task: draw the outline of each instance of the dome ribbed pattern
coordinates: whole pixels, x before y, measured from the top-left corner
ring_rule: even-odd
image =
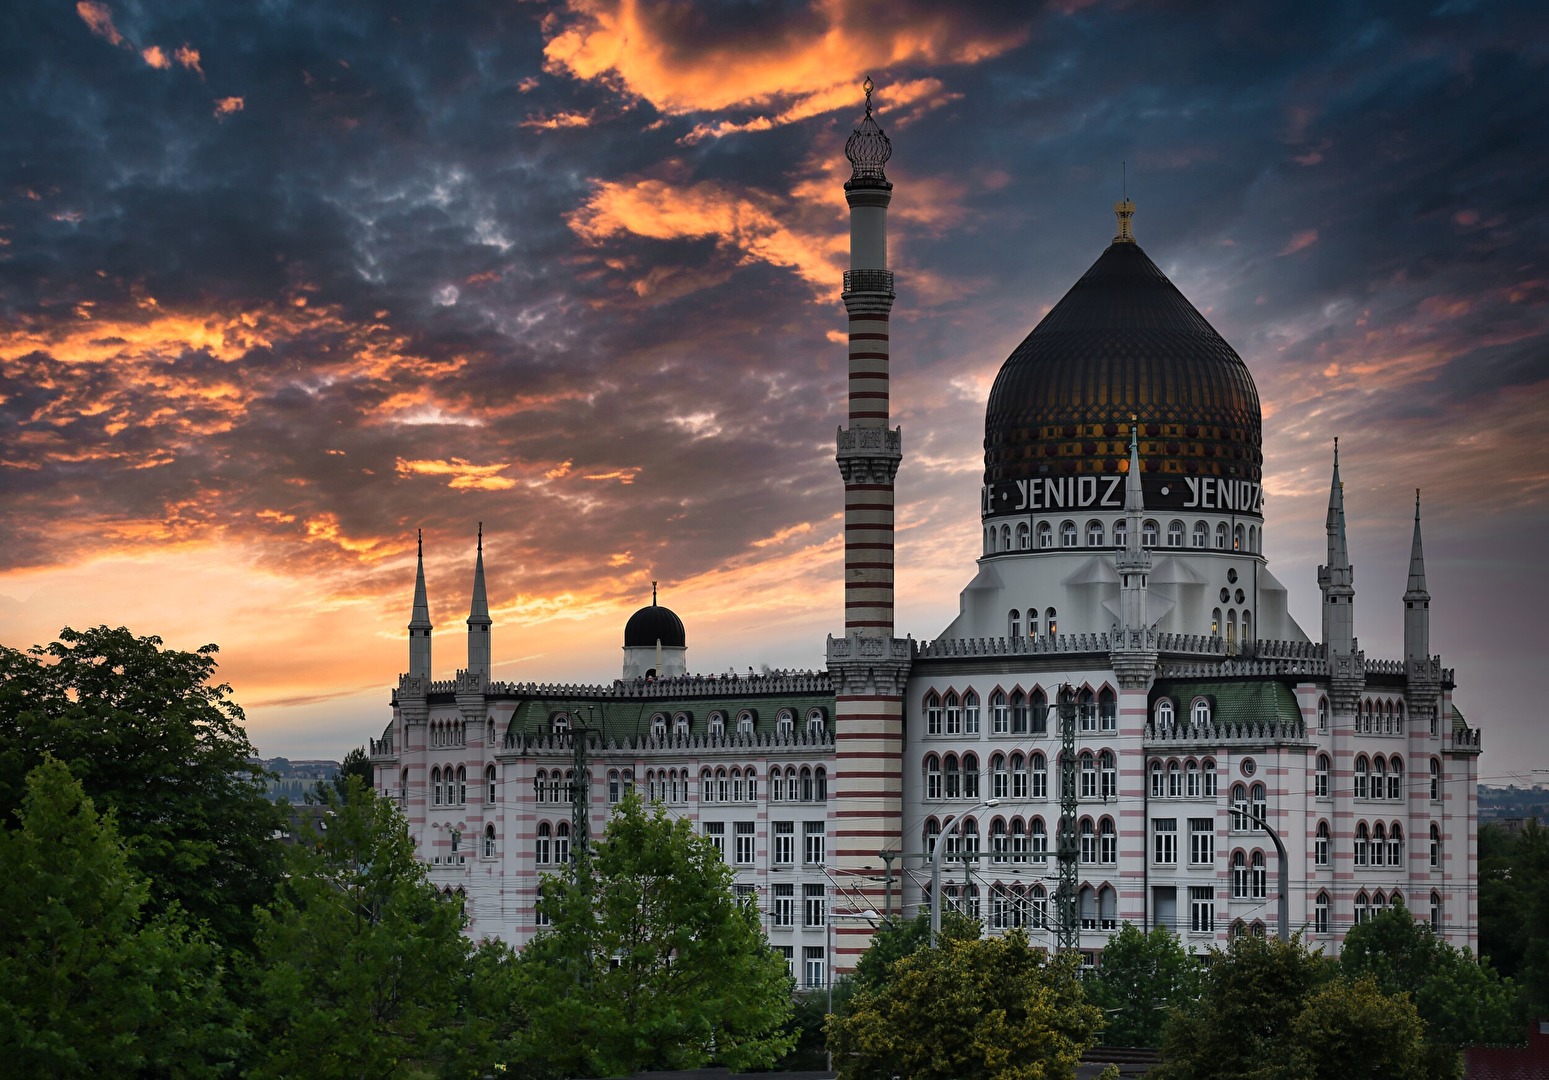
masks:
[[[624,638],[624,647],[654,647],[659,640],[663,647],[686,647],[686,635],[684,625],[678,615],[666,607],[654,604],[637,610],[626,623]]]
[[[1256,389],[1245,363],[1135,243],[1113,243],[1006,360],[991,391],[985,421],[985,484],[1039,477],[1125,471],[1131,416],[1138,422],[1142,465],[1147,473],[1229,477],[1257,481],[1261,475],[1261,411]]]

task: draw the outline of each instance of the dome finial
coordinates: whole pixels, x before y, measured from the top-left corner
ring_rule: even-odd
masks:
[[[873,118],[871,99],[875,86],[868,76],[862,84],[865,95],[865,116],[847,140],[845,147],[846,156],[852,166],[852,176],[849,185],[890,187],[886,179],[883,167],[891,155],[891,142]]]
[[[652,605],[656,607],[658,602],[657,595],[657,581],[654,579],[652,583],[653,587]]]

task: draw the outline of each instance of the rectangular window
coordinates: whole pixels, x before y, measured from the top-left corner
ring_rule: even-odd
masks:
[[[1032,799],[1047,799],[1048,775],[1046,769],[1036,768],[1031,774],[1032,784]]]
[[[1006,703],[1003,697],[992,699],[992,733],[997,734],[1006,734],[1009,729],[1009,716]]]
[[[1004,770],[1004,766],[997,763],[996,768],[992,775],[992,787],[991,794],[994,799],[1007,799],[1008,785],[1008,775]]]
[[[726,856],[725,835],[725,824],[721,822],[703,822],[703,834],[711,840],[720,856],[724,860]]]
[[[1025,767],[1019,762],[1013,766],[1012,779],[1012,799],[1028,799],[1028,774]]]
[[[755,859],[755,823],[750,821],[735,823],[735,861],[738,866],[753,866]]]
[[[1177,861],[1177,819],[1154,819],[1153,824],[1153,862],[1160,865],[1175,865]]]
[[[790,883],[780,883],[774,885],[774,896],[772,912],[772,925],[779,928],[788,928],[794,926],[794,885]]]
[[[1191,915],[1191,931],[1198,933],[1213,932],[1215,928],[1215,898],[1213,886],[1199,887],[1190,887]]]
[[[794,980],[796,977],[796,973],[794,963],[794,946],[779,946],[779,951],[786,963],[788,976]]]
[[[751,904],[756,904],[757,894],[757,889],[755,885],[738,883],[734,885],[734,894],[739,903],[745,902]]]
[[[1314,795],[1318,798],[1326,798],[1329,794],[1329,775],[1325,768],[1320,767],[1315,774]]]
[[[804,926],[809,927],[821,927],[825,925],[825,886],[821,884],[814,884],[808,883],[803,886],[804,908]]]
[[[795,833],[793,821],[776,821],[773,825],[774,832],[773,863],[781,866],[794,864],[794,837]]]
[[[1315,864],[1319,866],[1327,866],[1329,861],[1329,837],[1322,835],[1315,837]]]
[[[824,861],[824,840],[825,826],[823,822],[810,822],[804,822],[804,862],[808,865],[822,865]]]
[[[804,962],[804,976],[805,986],[810,989],[819,989],[825,985],[826,968],[824,952],[824,948],[820,946],[807,946],[803,948]]]
[[[1215,863],[1215,824],[1213,819],[1189,819],[1191,865],[1206,865]]]

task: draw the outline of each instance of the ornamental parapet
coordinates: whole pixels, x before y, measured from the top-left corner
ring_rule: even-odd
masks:
[[[851,295],[863,293],[872,294],[883,294],[890,298],[896,296],[894,289],[895,278],[893,271],[882,269],[858,269],[844,271],[842,289],[844,294]]]
[[[838,431],[836,443],[838,451],[858,450],[863,451],[879,451],[897,453],[901,453],[901,428],[848,428],[840,427]]]
[[[1306,724],[1300,719],[1251,722],[1176,723],[1165,727],[1159,727],[1153,722],[1146,725],[1143,741],[1146,746],[1169,747],[1184,744],[1210,745],[1229,744],[1306,743],[1308,739]]]
[[[616,681],[610,685],[497,682],[489,685],[490,696],[566,699],[614,699],[669,700],[711,697],[739,697],[792,694],[825,694],[833,692],[828,673],[819,671],[774,671],[764,674],[707,676],[703,675],[685,675],[653,680]]]
[[[915,641],[911,638],[888,638],[867,636],[855,632],[843,637],[828,636],[826,655],[829,663],[866,662],[879,662],[888,661],[907,664],[915,653]]]
[[[1289,641],[1259,640],[1252,643],[1253,652],[1257,657],[1267,659],[1326,659],[1325,645],[1310,641]]]
[[[823,734],[811,734],[805,731],[783,734],[776,732],[712,736],[701,733],[597,739],[591,740],[590,751],[595,754],[661,755],[681,758],[684,754],[707,753],[798,753],[804,751],[816,756],[825,756],[834,750],[834,737],[826,729]],[[532,734],[508,733],[502,741],[502,750],[537,755],[571,755],[575,736],[570,733],[548,733]]]
[[[1109,635],[1105,633],[1067,634],[1007,637],[945,638],[917,642],[915,648],[915,657],[921,659],[979,656],[989,657],[1083,653],[1107,653],[1110,649]],[[830,639],[830,656],[834,643],[834,639]]]
[[[1238,658],[1225,660],[1219,663],[1184,663],[1163,665],[1161,677],[1167,679],[1229,678],[1290,675],[1325,676],[1329,673],[1327,661],[1319,659],[1258,659]]]
[[[378,758],[392,758],[396,757],[393,738],[389,735],[381,739],[369,739],[369,756],[374,760]]]
[[[1464,729],[1454,731],[1449,733],[1447,747],[1450,752],[1476,754],[1481,751],[1481,734],[1480,729]]]

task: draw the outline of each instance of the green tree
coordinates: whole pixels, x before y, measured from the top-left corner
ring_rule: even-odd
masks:
[[[413,843],[397,806],[354,783],[346,800],[331,797],[323,831],[309,842],[290,847],[287,878],[273,904],[259,911],[252,1020],[261,1050],[250,1076],[391,1077],[461,1061],[479,1048],[466,1045],[471,944],[463,935],[464,918],[460,903],[437,894],[415,857]]]
[[[1533,883],[1514,873],[1513,865],[1516,861],[1517,837],[1498,824],[1486,822],[1480,826],[1477,836],[1479,899],[1479,953],[1489,959],[1504,977],[1515,977],[1525,945],[1523,913]]]
[[[1110,1046],[1159,1047],[1169,1007],[1190,1004],[1200,993],[1202,973],[1198,959],[1187,952],[1178,936],[1161,926],[1147,933],[1126,922],[1103,950],[1099,968],[1084,981],[1088,998],[1107,1014],[1101,1042]]]
[[[875,990],[885,983],[893,966],[902,959],[930,945],[930,917],[928,912],[906,921],[886,920],[873,936],[867,949],[860,957],[849,979],[857,990]],[[979,938],[983,930],[980,923],[960,912],[948,909],[942,913],[940,936],[942,940],[970,940]]]
[[[1334,975],[1334,966],[1295,937],[1288,942],[1245,935],[1233,939],[1225,950],[1213,949],[1207,960],[1199,998],[1171,1012],[1164,1029],[1162,1044],[1165,1063],[1156,1073],[1158,1080],[1264,1080],[1281,1075],[1280,1070],[1294,1057],[1295,1043],[1291,1025],[1308,999]]]
[[[356,747],[347,752],[342,761],[339,770],[331,781],[318,780],[312,791],[306,793],[306,802],[320,804],[327,802],[327,793],[330,789],[339,799],[348,798],[351,778],[357,779],[363,789],[372,789],[374,785],[374,771],[365,747]]]
[[[1418,921],[1399,904],[1354,927],[1345,938],[1339,962],[1342,971],[1352,977],[1370,977],[1385,995],[1410,994],[1425,1026],[1427,1074],[1437,1080],[1447,1080],[1462,1074],[1461,1048],[1477,1043],[1515,1042],[1523,1029],[1516,1011],[1516,989],[1509,980],[1503,981],[1487,961],[1478,961],[1465,949],[1453,948],[1426,923]]]
[[[0,1020],[1,1071],[14,1076],[75,1077],[149,1075],[215,1076],[236,1057],[243,1032],[221,987],[220,952],[174,908],[150,914],[148,884],[131,866],[111,813],[100,816],[64,763],[47,758],[27,775],[19,828],[0,829]]]
[[[272,897],[282,857],[272,838],[281,821],[279,810],[264,797],[263,771],[252,759],[255,752],[242,726],[244,717],[226,685],[213,683],[217,649],[212,644],[190,652],[162,648],[162,640],[102,626],[82,631],[64,628],[56,642],[24,652],[0,646],[0,818],[9,818],[23,801],[26,775],[49,754],[64,762],[99,808],[113,811],[119,832],[130,842],[131,864],[149,881],[152,910],[165,911],[177,903],[193,918],[206,922],[221,943],[243,947],[250,943],[252,908]]]
[[[630,792],[614,812],[603,835],[581,867],[580,880],[545,878],[538,910],[552,924],[523,949],[518,1007],[530,1022],[514,1054],[533,1075],[541,1064],[564,1075],[614,1076],[649,1069],[686,1069],[716,1061],[736,1069],[769,1066],[795,1044],[787,1023],[792,1011],[791,986],[784,960],[767,945],[753,903],[734,897],[731,873],[711,841],[696,834],[688,820],[671,817],[659,806],[649,810]]]
[[[936,948],[922,948],[893,962],[882,985],[858,991],[847,1014],[829,1019],[829,1043],[842,1080],[885,1080],[899,1074],[915,1080],[1060,1080],[1074,1077],[1081,1054],[1094,1043],[1102,1013],[1085,1000],[1073,956],[1048,962],[1020,931],[990,940],[943,938]]]
[[[1322,986],[1309,997],[1289,1027],[1292,1052],[1278,1073],[1287,1080],[1422,1080],[1426,1075],[1422,1020],[1407,995],[1390,996],[1382,992],[1375,980],[1365,975],[1358,979],[1338,979]],[[1265,1074],[1276,1075],[1273,1065]]]

